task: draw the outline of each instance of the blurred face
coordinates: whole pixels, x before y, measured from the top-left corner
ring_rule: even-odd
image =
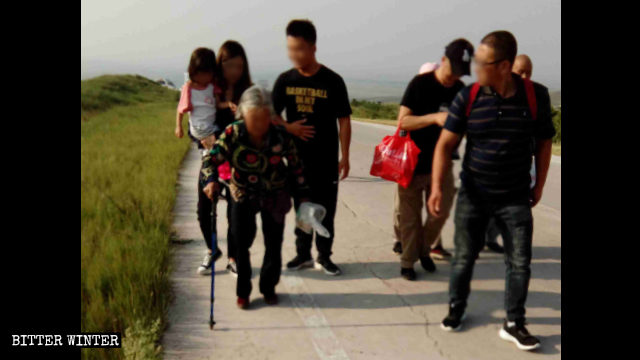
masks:
[[[233,85],[242,77],[244,69],[244,60],[242,56],[238,56],[231,58],[222,60],[222,66],[223,76],[227,84]]]
[[[442,81],[442,85],[446,87],[450,87],[454,85],[456,81],[460,79],[460,76],[453,73],[449,59],[445,55],[441,61],[441,66],[436,70],[440,70],[440,81]]]
[[[299,69],[304,68],[311,64],[315,56],[316,46],[309,43],[301,37],[287,36],[287,44],[288,56],[292,63],[294,67]]]
[[[197,85],[205,86],[212,82],[214,76],[212,72],[197,72],[191,79],[194,83],[199,84]]]
[[[514,64],[513,71],[513,72],[525,79],[529,79],[531,78],[532,70],[530,64],[526,61],[518,59],[517,58]]]
[[[270,112],[268,108],[254,108],[248,110],[242,114],[245,122],[246,128],[250,135],[254,137],[260,137],[264,136],[267,132],[269,128],[271,120]]]
[[[511,74],[511,66],[510,62],[504,59],[496,59],[494,49],[486,44],[480,44],[480,45],[474,55],[474,61],[475,65],[474,69],[476,74],[478,83],[482,86],[492,86],[498,84]]]

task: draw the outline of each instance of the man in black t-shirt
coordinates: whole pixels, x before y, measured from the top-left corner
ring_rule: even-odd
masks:
[[[447,114],[443,109],[451,103],[457,93],[464,85],[459,78],[470,73],[470,64],[474,49],[466,39],[456,39],[446,47],[439,67],[434,71],[416,76],[409,84],[402,99],[398,117],[400,128],[409,132],[409,136],[421,150],[411,183],[405,188],[398,184],[394,211],[397,215],[399,234],[399,239],[402,245],[401,264],[401,275],[408,280],[413,280],[417,277],[413,267],[418,258],[424,269],[430,272],[435,271],[435,265],[430,257],[431,246],[439,236],[452,204],[455,193],[454,178],[452,172],[447,176],[443,186],[443,217],[428,216],[423,225],[422,212],[426,205],[425,201],[430,195],[432,155]]]
[[[313,24],[307,20],[292,20],[286,28],[288,54],[295,67],[281,74],[274,85],[272,94],[274,107],[277,115],[276,121],[285,127],[287,131],[296,136],[295,142],[304,166],[304,170],[311,190],[310,195],[311,201],[323,205],[327,212],[322,224],[330,233],[330,237],[324,237],[316,233],[316,246],[318,251],[317,266],[322,268],[327,274],[338,275],[341,271],[330,259],[334,233],[334,218],[336,209],[338,189],[338,176],[342,180],[349,175],[349,151],[351,132],[350,117],[351,111],[345,83],[339,75],[317,61],[315,57],[316,45],[316,33]],[[295,228],[297,256],[286,265],[289,270],[296,270],[315,265],[311,256],[312,235]],[[286,121],[279,116],[286,109]],[[295,205],[296,211],[300,203],[296,201]],[[339,147],[343,156],[339,159]]]

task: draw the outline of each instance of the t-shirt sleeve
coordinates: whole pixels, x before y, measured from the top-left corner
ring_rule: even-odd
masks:
[[[537,112],[537,116],[535,132],[535,137],[538,139],[550,139],[555,135],[556,131],[553,124],[551,113],[551,109],[550,98],[548,90],[545,86],[536,86],[535,94],[536,92]]]
[[[459,91],[453,101],[449,108],[447,118],[444,127],[446,129],[457,134],[462,134],[466,131],[468,119],[466,113],[466,106],[470,91],[468,86]]]
[[[181,94],[177,109],[178,113],[183,114],[192,110],[189,98],[190,87],[186,84],[182,86]]]
[[[273,88],[272,95],[272,100],[274,109],[277,115],[281,114],[285,107],[285,100],[286,96],[285,91],[285,83],[284,74],[281,74],[276,81]]]
[[[419,86],[418,77],[414,77],[407,87],[404,93],[400,104],[407,107],[413,111],[418,108],[419,96]]]
[[[346,85],[342,77],[338,76],[336,90],[335,101],[336,117],[340,118],[348,116],[352,114],[352,110],[349,101]]]

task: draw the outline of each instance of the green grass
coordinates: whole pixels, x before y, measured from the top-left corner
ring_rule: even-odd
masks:
[[[561,144],[561,109],[559,108],[552,108],[552,119],[554,126],[556,130],[556,133],[553,139],[553,143],[556,144]]]
[[[85,359],[112,359],[131,358],[153,358],[158,356],[160,350],[157,346],[169,304],[170,288],[168,279],[170,260],[169,243],[178,169],[189,145],[189,141],[176,139],[173,134],[176,105],[176,92],[164,88],[140,76],[103,76],[81,82],[82,113],[81,130],[81,328],[83,332],[121,332],[124,336],[122,349],[85,349],[82,354]]]
[[[351,101],[352,115],[355,118],[369,119],[374,120],[378,119],[389,120],[393,120],[397,119],[399,104],[395,103],[381,103],[354,99]]]

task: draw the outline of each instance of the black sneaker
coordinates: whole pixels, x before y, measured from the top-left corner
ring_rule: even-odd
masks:
[[[498,253],[504,253],[504,248],[496,242],[489,242],[488,241],[487,246],[491,251]]]
[[[505,320],[502,328],[500,329],[499,334],[500,338],[509,341],[514,342],[519,349],[524,350],[533,350],[539,348],[541,344],[540,343],[539,339],[529,334],[528,330],[525,327],[524,321],[516,322],[516,324],[512,326],[508,326],[507,320]]]
[[[433,261],[430,256],[425,256],[427,257],[422,257],[420,258],[420,262],[423,268],[427,271],[431,273],[432,273],[436,271],[436,267],[434,262]]]
[[[310,257],[308,258],[302,258],[299,256],[297,256],[289,262],[287,264],[287,269],[290,270],[294,271],[295,270],[299,270],[305,268],[310,268],[314,266],[314,262],[313,261]]]
[[[449,304],[449,312],[448,316],[443,319],[441,323],[441,328],[446,331],[456,331],[460,330],[462,326],[462,322],[466,317],[465,306],[463,305],[454,306],[454,304]]]
[[[329,259],[325,259],[319,258],[315,263],[315,268],[318,269],[323,269],[326,274],[334,276],[339,275],[341,274],[341,270]]]
[[[393,248],[393,252],[396,254],[401,255],[402,253],[402,245],[400,241],[396,241],[394,244]]]
[[[416,278],[416,273],[414,269],[412,268],[401,268],[401,273],[400,271],[401,276],[407,280],[412,281],[414,281]]]
[[[278,304],[279,299],[276,293],[271,293],[273,294],[268,294],[264,295],[264,300],[267,305],[274,305]]]

